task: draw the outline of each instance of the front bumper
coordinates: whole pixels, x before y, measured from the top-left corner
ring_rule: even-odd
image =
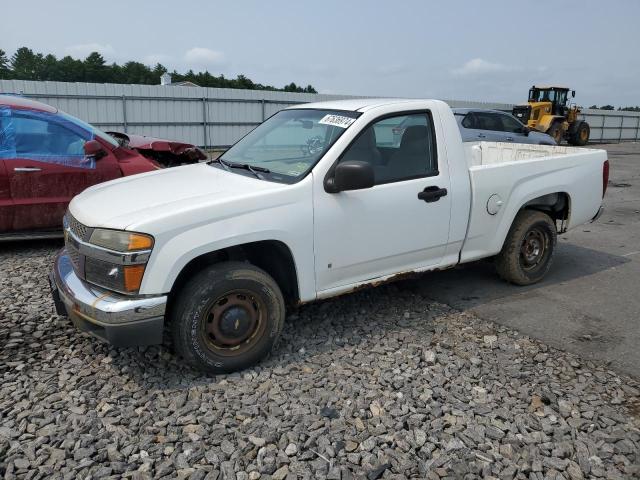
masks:
[[[165,295],[156,296],[132,297],[118,294],[93,286],[82,280],[75,274],[69,255],[63,249],[56,258],[53,270],[50,275],[50,283],[57,313],[69,317],[79,329],[115,346],[120,347],[150,345],[162,343],[164,320],[167,299]]]

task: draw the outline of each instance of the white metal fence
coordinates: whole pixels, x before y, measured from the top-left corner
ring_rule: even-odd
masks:
[[[0,80],[0,93],[20,94],[52,105],[93,124],[103,130],[111,130],[179,140],[207,147],[218,147],[231,145],[249,131],[275,112],[292,104],[357,97],[350,96],[311,94],[250,90],[150,85],[98,84],[84,83],[44,82],[13,80]],[[640,140],[640,113],[594,110],[584,110],[583,117],[591,126],[591,141],[596,142]],[[453,107],[466,107],[489,108],[511,111],[512,105],[507,104],[446,100]]]

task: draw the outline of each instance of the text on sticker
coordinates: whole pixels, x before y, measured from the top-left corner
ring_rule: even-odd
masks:
[[[319,124],[323,124],[335,126],[343,128],[349,127],[356,119],[339,115],[329,114],[323,117],[319,122]]]

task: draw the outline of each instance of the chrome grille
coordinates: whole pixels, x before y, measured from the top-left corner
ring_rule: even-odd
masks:
[[[67,252],[71,260],[73,267],[77,274],[80,270],[80,255],[79,253],[74,247],[67,243],[66,248]]]
[[[84,241],[88,240],[88,237],[90,233],[90,229],[78,221],[69,213],[67,213],[67,220],[68,226],[72,233],[78,238]]]

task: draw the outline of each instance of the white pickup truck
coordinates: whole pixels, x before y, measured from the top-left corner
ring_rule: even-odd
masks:
[[[440,100],[362,99],[300,105],[279,111],[214,161],[128,177],[91,187],[73,199],[64,222],[66,245],[57,258],[50,278],[58,314],[68,315],[80,329],[118,346],[161,344],[166,326],[177,352],[192,365],[213,372],[227,372],[250,366],[265,356],[276,343],[284,323],[286,308],[379,284],[415,272],[441,269],[492,256],[500,277],[522,286],[539,281],[549,270],[557,235],[599,216],[610,169],[605,151],[579,148],[482,142],[463,144],[452,110]]]

